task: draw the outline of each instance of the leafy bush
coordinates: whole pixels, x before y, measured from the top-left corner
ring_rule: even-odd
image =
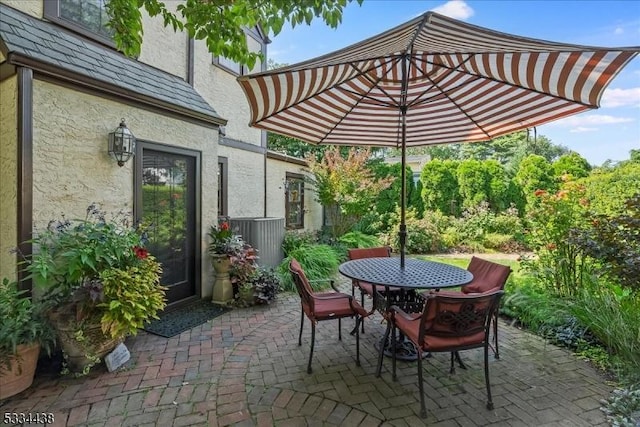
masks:
[[[307,245],[311,245],[317,242],[317,236],[315,232],[309,231],[305,231],[287,230],[285,233],[282,245],[282,247],[285,257],[289,255],[289,253],[298,248]]]
[[[503,252],[510,252],[511,250],[513,240],[512,236],[503,234],[493,233],[487,233],[482,236],[481,244],[484,248],[497,250]]]
[[[573,234],[572,242],[579,246],[584,253],[598,261],[598,269],[616,282],[635,291],[640,292],[640,239],[640,192],[625,202],[626,212],[617,216],[594,215],[591,219],[592,228],[587,230],[576,230]]]
[[[586,185],[586,196],[590,202],[590,209],[596,213],[611,216],[619,215],[624,212],[625,208],[624,202],[640,191],[640,162],[623,162],[613,168],[601,168],[594,171],[586,178],[580,181]]]
[[[437,226],[426,217],[422,219],[417,218],[416,212],[412,209],[407,209],[405,221],[407,228],[407,239],[405,248],[408,253],[419,254],[439,252],[442,248],[441,233]],[[393,250],[399,252],[400,250],[399,232],[400,216],[398,209],[393,216],[393,225],[391,230],[387,233],[383,233],[381,236],[383,244],[391,246]]]
[[[628,387],[614,390],[611,396],[605,401],[603,401],[604,406],[600,408],[606,415],[608,420],[612,426],[619,427],[636,427],[640,421],[640,384],[633,384]]]
[[[482,202],[476,206],[465,209],[461,217],[449,220],[450,227],[443,227],[444,232],[443,241],[445,247],[455,247],[459,251],[483,251],[487,249],[493,249],[505,252],[515,252],[523,249],[523,226],[517,210],[513,207],[497,214],[490,209],[488,203]]]
[[[358,231],[352,231],[340,237],[338,240],[349,248],[367,248],[376,247],[380,245],[378,238]]]
[[[569,238],[575,231],[587,228],[586,217],[588,202],[584,197],[584,186],[568,180],[557,193],[551,193],[541,190],[536,191],[537,202],[531,205],[528,214],[530,228],[528,237],[529,243],[538,257],[526,263],[526,267],[534,276],[538,278],[548,291],[559,296],[572,296],[575,291],[583,286],[583,279],[589,274],[593,264],[583,253],[580,247]]]
[[[314,289],[326,288],[329,282],[318,282],[332,278],[337,274],[339,259],[335,251],[330,245],[319,245],[304,245],[290,252],[288,256],[282,261],[277,270],[281,280],[283,291],[295,291],[295,286],[292,280],[289,270],[289,263],[292,257],[298,260],[311,284]]]

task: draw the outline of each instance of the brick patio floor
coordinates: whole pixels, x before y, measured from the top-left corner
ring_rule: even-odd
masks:
[[[428,418],[421,419],[415,362],[398,362],[398,381],[393,383],[390,373],[390,359],[385,358],[381,378],[374,377],[378,354],[373,344],[382,337],[385,328],[379,315],[367,319],[361,343],[361,367],[355,366],[355,338],[348,334],[353,324],[348,319],[343,322],[343,341],[337,339],[337,322],[321,322],[317,328],[312,374],[305,373],[310,341],[310,325],[306,319],[302,348],[297,345],[300,312],[298,296],[283,293],[273,305],[232,310],[215,319],[169,339],[141,332],[125,341],[133,357],[124,369],[110,374],[103,365],[84,378],[39,377],[27,391],[0,403],[1,412],[53,412],[56,426],[314,426],[329,425],[352,426],[485,426],[568,426],[607,425],[598,403],[612,391],[600,374],[565,350],[546,343],[538,337],[500,322],[501,360],[489,359],[495,410],[486,410],[481,349],[462,353],[468,369],[448,374],[448,354],[438,354],[425,361]]]

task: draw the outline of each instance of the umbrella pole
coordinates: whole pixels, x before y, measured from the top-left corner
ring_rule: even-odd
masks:
[[[400,266],[403,270],[405,266],[406,239],[407,237],[406,222],[406,159],[406,106],[402,106],[401,109],[402,136],[401,155],[401,212],[399,235],[400,247]]]

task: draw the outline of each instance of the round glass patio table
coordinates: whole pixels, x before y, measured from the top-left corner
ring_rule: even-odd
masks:
[[[400,269],[400,258],[390,257],[374,257],[347,261],[339,266],[340,273],[349,278],[385,287],[390,286],[399,287],[403,290],[434,290],[465,285],[473,279],[472,273],[465,269],[455,266],[438,262],[413,259],[405,259],[405,269]],[[397,348],[396,359],[410,361],[417,359],[417,354],[412,344],[402,339],[402,344]],[[389,342],[381,344],[380,352],[390,357]],[[387,298],[386,303],[388,309],[391,301]],[[376,306],[376,300],[374,296],[374,306]],[[401,291],[400,299],[404,293]],[[430,356],[426,352],[425,357]]]

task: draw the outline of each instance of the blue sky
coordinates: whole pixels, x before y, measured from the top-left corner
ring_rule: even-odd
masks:
[[[336,29],[329,28],[320,20],[314,21],[310,27],[305,25],[294,28],[284,28],[268,47],[268,57],[280,64],[294,64],[347,46],[401,24],[427,11],[432,10],[472,24],[523,36],[560,42],[611,47],[640,46],[640,1],[629,0],[615,1],[562,1],[558,0],[530,1],[453,0],[449,1],[397,0],[365,0],[361,6],[354,2],[346,8],[341,25]],[[612,82],[603,95],[600,109],[580,114],[538,127],[538,134],[550,138],[553,143],[563,145],[581,154],[593,165],[599,165],[608,160],[618,161],[628,159],[630,149],[640,149],[640,57],[633,60]]]

